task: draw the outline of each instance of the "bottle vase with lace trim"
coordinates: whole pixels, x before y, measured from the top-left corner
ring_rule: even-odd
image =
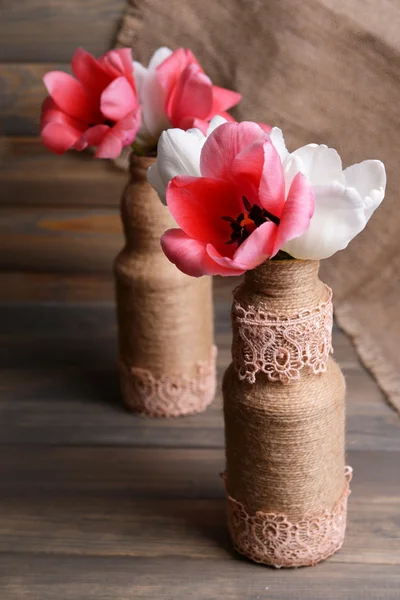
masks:
[[[226,470],[224,474],[227,497],[228,527],[236,550],[257,562],[277,567],[293,567],[313,565],[328,557],[340,548],[344,539],[351,468],[345,466],[344,435],[344,407],[345,385],[341,370],[332,357],[332,311],[331,290],[318,279],[318,261],[270,260],[245,275],[244,283],[235,290],[232,309],[233,340],[232,345],[232,362],[225,374],[223,385],[226,447]]]
[[[146,176],[147,169],[156,159],[131,155],[130,180],[122,196],[121,213],[125,238],[125,246],[116,258],[114,267],[117,307],[119,346],[119,370],[123,400],[127,408],[144,416],[157,417],[174,417],[200,412],[206,409],[214,397],[216,382],[216,351],[213,342],[212,278],[193,279],[180,272],[165,257],[160,246],[160,236],[167,229],[174,226],[173,219],[148,182]]]

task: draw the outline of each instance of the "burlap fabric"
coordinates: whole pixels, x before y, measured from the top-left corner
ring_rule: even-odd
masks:
[[[399,112],[400,96],[400,62],[398,58],[398,24],[400,20],[400,4],[394,0],[379,4],[357,0],[266,0],[130,0],[118,37],[118,45],[133,45],[135,58],[146,63],[155,48],[162,45],[191,47],[215,83],[242,92],[243,100],[234,111],[236,118],[262,121],[283,127],[289,150],[311,142],[325,143],[337,149],[347,165],[369,158],[378,158],[385,162],[388,174],[387,198],[364,232],[345,250],[322,265],[322,277],[334,290],[336,317],[343,329],[353,337],[360,356],[366,365],[374,374],[393,405],[400,411],[400,355],[397,348],[400,337],[399,297],[400,291],[399,261],[400,257],[400,212],[397,197],[400,180],[397,151],[400,128]]]

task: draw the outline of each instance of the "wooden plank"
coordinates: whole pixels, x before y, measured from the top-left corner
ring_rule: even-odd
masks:
[[[223,497],[223,487],[219,475],[224,466],[224,452],[222,448],[212,449],[179,449],[173,448],[81,447],[47,446],[44,439],[42,446],[26,447],[15,445],[0,453],[0,504],[8,496],[28,493],[35,496],[68,492],[82,496],[89,494],[109,496],[125,495],[125,499],[190,499],[194,500],[219,499]],[[400,498],[399,453],[395,451],[354,451],[348,453],[348,463],[354,468],[351,502],[375,504],[371,510],[380,504],[389,505],[398,503]],[[372,518],[370,526],[374,527]]]
[[[3,424],[2,443],[40,444],[45,440],[52,444],[106,444],[169,447],[223,447],[222,399],[220,390],[223,373],[230,361],[230,348],[229,303],[222,299],[217,288],[215,292],[216,330],[216,342],[219,348],[218,363],[218,393],[215,403],[203,414],[170,421],[142,419],[125,413],[121,403],[116,366],[117,356],[115,312],[113,303],[68,305],[60,304],[2,306],[0,312],[0,345],[1,381],[0,418]],[[338,329],[334,331],[334,341],[337,359],[343,367],[347,381],[347,445],[353,449],[400,449],[400,419],[385,403],[375,383],[359,365],[349,341]]]
[[[69,71],[69,64],[52,63],[46,64],[25,63],[21,64],[6,63],[0,64],[0,88],[2,92],[0,99],[0,111],[2,118],[0,127],[2,135],[38,135],[40,131],[39,126],[41,105],[47,94],[46,90],[42,82],[42,78],[45,73],[52,70]]]
[[[24,552],[70,554],[161,557],[165,556],[226,559],[230,552],[224,512],[224,491],[218,473],[223,467],[223,450],[194,450],[90,448],[14,448],[0,458],[0,552]],[[352,452],[349,458],[356,472],[350,505],[348,533],[345,546],[330,562],[400,565],[398,511],[400,488],[397,452]]]
[[[110,556],[125,556],[155,558],[170,556],[178,560],[182,557],[225,560],[232,554],[226,523],[224,498],[214,499],[155,499],[149,498],[135,499],[129,491],[114,493],[83,493],[69,490],[57,493],[47,490],[42,494],[35,494],[25,490],[22,498],[18,495],[2,491],[0,523],[1,533],[0,552],[19,552],[90,555],[99,557]],[[372,504],[352,500],[349,510],[349,521],[345,546],[340,552],[331,558],[331,562],[340,563],[392,564],[400,566],[398,512],[395,502],[400,502],[398,495],[392,502]]]
[[[63,272],[99,272],[110,271],[113,260],[123,245],[122,227],[118,209],[68,209],[22,208],[13,212],[4,207],[0,211],[0,269],[31,270]]]
[[[57,346],[65,344],[66,352],[70,344],[81,345],[93,356],[93,360],[85,364],[98,367],[100,363],[96,362],[97,350],[104,346],[103,357],[108,363],[108,368],[113,368],[114,341],[116,334],[115,306],[113,302],[74,304],[54,303],[54,298],[51,304],[32,304],[28,303],[12,304],[2,304],[0,314],[0,333],[3,346],[0,350],[3,360],[2,367],[19,368],[43,367],[42,361],[50,361],[50,364],[62,366],[62,362],[52,359]],[[231,330],[229,321],[230,309],[230,302],[222,301],[216,291],[214,307],[217,342],[220,350],[219,359],[221,365],[227,365],[230,361]],[[345,370],[360,370],[360,366],[350,342],[343,333],[335,328],[334,334],[335,358]],[[360,398],[362,402],[368,401],[369,394],[360,388]]]
[[[0,372],[1,383],[0,418],[3,425],[1,444],[41,445],[45,439],[50,445],[110,445],[167,447],[222,448],[224,444],[222,409],[221,380],[227,363],[218,364],[218,386],[216,399],[206,412],[199,415],[170,420],[147,420],[126,412],[122,405],[116,368],[110,368],[106,364],[101,368],[69,367],[74,355],[72,349],[64,355],[65,366],[58,365],[45,369],[14,369]],[[346,372],[348,388],[346,441],[349,450],[369,449],[400,450],[400,419],[382,400],[373,383],[366,375],[361,376],[354,372]],[[112,358],[116,363],[116,349],[114,343],[115,354]],[[84,361],[83,354],[79,352],[79,356]],[[364,399],[368,392],[368,401]]]
[[[14,2],[13,0],[3,0],[1,4],[0,35],[0,61],[18,62],[27,61],[45,62],[54,61],[69,61],[75,49],[80,45],[96,55],[100,55],[112,47],[120,20],[126,5],[126,0],[87,0],[83,3],[79,0],[70,0],[66,3],[59,0],[34,0]]]
[[[156,559],[124,557],[56,556],[21,554],[0,555],[0,567],[4,573],[0,584],[1,600],[54,600],[55,596],[64,600],[156,600],[213,600],[219,598],[226,600],[328,600],[397,600],[400,583],[400,573],[397,566],[340,564],[328,560],[312,569],[278,570],[264,568],[237,557],[229,556],[224,560],[203,560],[181,557],[178,565],[175,559],[168,556]]]
[[[19,137],[0,138],[0,205],[13,206],[17,205],[64,206],[89,206],[114,208],[118,207],[123,188],[127,180],[127,174],[116,168],[111,161],[97,160],[89,153],[69,152],[62,156],[55,155],[43,147],[39,138]]]
[[[26,303],[10,304],[2,303],[0,314],[0,333],[4,344],[7,344],[7,353],[3,352],[3,366],[18,367],[41,367],[40,360],[49,360],[58,343],[65,343],[67,347],[70,342],[82,344],[96,354],[95,350],[103,344],[110,347],[116,335],[115,306],[113,302],[80,303],[72,305],[58,302],[64,289],[61,283],[61,288],[55,287],[56,297],[45,296],[50,303],[38,304]],[[216,289],[214,299],[214,313],[215,327],[218,335],[217,342],[220,349],[220,365],[227,365],[230,361],[231,328],[230,323],[230,301],[221,300]],[[361,370],[354,350],[347,337],[340,330],[334,329],[335,358],[345,370]],[[103,356],[108,357],[108,367],[112,369],[114,348],[110,348],[110,353]],[[35,352],[39,352],[37,341],[42,341],[41,359],[35,361]],[[3,286],[11,279],[4,277],[4,285],[1,273],[0,282]],[[99,366],[94,359],[91,364]],[[364,399],[368,400],[368,392]],[[98,297],[97,300],[107,300]],[[37,281],[41,281],[41,275]],[[44,341],[48,340],[47,346]]]
[[[114,298],[114,281],[111,273],[97,275],[89,274],[70,274],[48,273],[16,272],[1,272],[0,277],[0,302],[21,302],[26,303],[34,301],[43,302],[111,302]]]

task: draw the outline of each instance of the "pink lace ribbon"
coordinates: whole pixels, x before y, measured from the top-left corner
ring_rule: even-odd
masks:
[[[135,367],[129,367],[121,360],[119,367],[122,391],[125,403],[133,411],[151,417],[175,417],[202,412],[213,400],[216,388],[216,363],[217,349],[213,345],[209,361],[197,362],[195,376],[191,378],[180,374],[166,375],[156,378],[149,370]]]
[[[286,383],[300,378],[300,371],[306,366],[310,367],[315,374],[326,371],[328,358],[332,350],[332,331],[333,315],[331,290],[326,286],[328,293],[328,299],[316,307],[290,315],[269,311],[265,304],[260,304],[256,307],[250,305],[244,306],[235,300],[232,309],[233,335],[232,353],[234,366],[239,379],[254,384],[258,373],[265,373],[269,381]]]
[[[349,485],[352,477],[352,469],[348,465],[345,469],[345,485],[343,494],[332,510],[326,510],[321,514],[316,516],[310,515],[296,522],[291,522],[284,514],[266,513],[258,511],[252,516],[247,511],[245,506],[228,495],[227,500],[227,510],[228,526],[235,549],[240,553],[257,562],[276,567],[291,567],[312,566],[334,554],[342,546],[345,535],[347,511],[347,500],[350,493]]]

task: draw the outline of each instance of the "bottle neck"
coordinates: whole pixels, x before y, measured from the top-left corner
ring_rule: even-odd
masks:
[[[147,180],[147,170],[157,160],[152,157],[139,157],[132,154],[130,165],[130,177],[129,182],[123,194],[121,204],[121,216],[123,224],[127,249],[144,249],[157,252],[160,248],[160,237],[166,230],[175,226],[174,221],[167,208],[161,202],[156,192]]]
[[[273,309],[282,310],[297,310],[301,308],[313,306],[323,300],[326,295],[325,288],[318,278],[319,261],[294,260],[268,260],[251,271],[246,272],[244,284],[239,291],[239,295],[254,296],[255,303],[264,302]]]
[[[298,379],[302,369],[307,367],[307,372],[319,373],[326,371],[331,349],[332,307],[330,290],[318,278],[319,261],[293,260],[282,261],[267,261],[257,268],[247,273],[243,284],[235,291],[232,312],[233,338],[232,345],[232,355],[235,369],[240,379],[254,384],[258,376],[265,377],[272,382],[279,381],[283,383]]]

